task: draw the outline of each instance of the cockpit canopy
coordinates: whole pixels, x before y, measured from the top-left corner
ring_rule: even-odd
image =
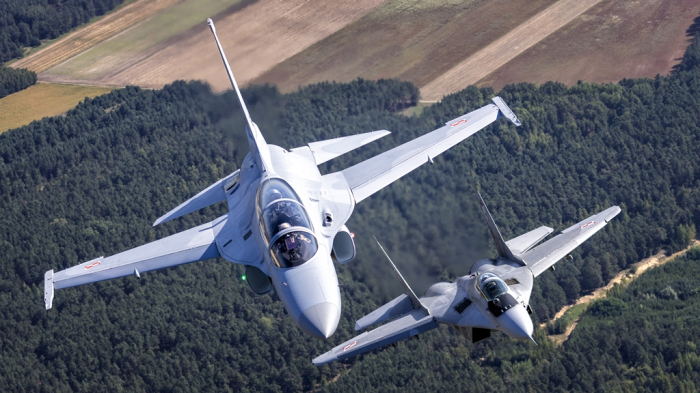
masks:
[[[503,294],[508,293],[508,287],[503,280],[496,275],[492,273],[486,273],[481,275],[479,280],[480,284],[480,290],[482,294],[487,300],[487,301],[491,301],[497,297]]]
[[[276,178],[265,180],[258,189],[257,202],[257,210],[260,217],[260,230],[267,245],[270,249],[271,260],[280,268],[296,267],[310,260],[317,253],[318,245],[313,233],[312,226],[307,214],[296,193],[285,181]]]

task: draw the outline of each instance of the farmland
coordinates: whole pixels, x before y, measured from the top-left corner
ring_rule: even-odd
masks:
[[[696,0],[658,0],[652,1],[604,0],[584,14],[478,82],[479,85],[494,86],[497,90],[506,84],[525,81],[537,83],[554,80],[570,85],[574,84],[579,80],[602,83],[615,82],[623,78],[653,77],[657,74],[667,75],[681,58],[691,38],[686,33],[700,13],[700,3]]]
[[[161,10],[175,3],[178,0],[157,0],[153,1],[142,1],[131,4],[71,34],[52,45],[29,56],[15,62],[12,66],[16,68],[25,68],[38,73],[42,72],[80,53],[126,29],[146,19]]]
[[[628,0],[474,0],[459,1],[369,0],[338,4],[324,0],[182,0],[138,0],[12,65],[40,71],[39,81],[102,86],[137,85],[156,89],[177,79],[198,79],[207,81],[216,91],[227,89],[229,85],[205,19],[213,15],[222,42],[239,83],[273,83],[286,93],[306,84],[329,80],[344,82],[360,77],[368,79],[397,78],[410,81],[420,87],[423,100],[438,100],[471,84],[501,88],[507,83],[558,81],[571,85],[578,81],[615,82],[623,78],[668,74],[682,55],[690,39],[686,34],[700,12],[700,3],[695,0],[655,0],[644,2]]]
[[[253,82],[278,84],[282,91],[291,91],[302,85],[326,80],[347,81],[360,77],[369,79],[388,78],[397,78],[411,81],[421,87],[434,80],[483,47],[488,45],[553,4],[556,0],[494,0],[490,1],[476,0],[449,4],[411,0],[388,1],[361,19],[275,67],[258,78]],[[458,90],[467,85],[458,84],[453,86]]]
[[[21,126],[48,116],[55,116],[63,113],[74,107],[81,101],[87,97],[93,97],[110,92],[112,88],[85,86],[50,84],[40,83],[19,92],[6,97],[0,100],[0,133]]]
[[[73,82],[120,86],[130,84],[148,87],[160,87],[177,79],[202,79],[219,89],[227,88],[228,83],[210,32],[204,21],[212,14],[219,27],[218,33],[225,48],[229,48],[229,59],[238,79],[244,82],[356,20],[384,1],[382,0],[366,0],[349,3],[267,0],[241,2],[205,0],[180,2],[159,13],[146,23],[140,24],[41,74],[39,80],[69,83]]]
[[[599,2],[601,0],[560,0],[538,14],[513,29],[496,41],[480,50],[448,71],[433,80],[422,88],[423,99],[436,100],[441,98],[445,95],[454,93],[469,85],[474,84],[487,75],[493,70],[497,69],[538,42],[555,32],[568,23]]]

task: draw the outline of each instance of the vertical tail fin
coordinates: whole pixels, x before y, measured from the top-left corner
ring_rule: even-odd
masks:
[[[503,239],[483,199],[478,191],[475,191],[478,197],[478,201],[485,218],[487,222],[488,227],[497,249],[499,256],[505,258],[512,260],[521,264],[525,265],[522,259],[514,255]]]
[[[231,83],[237,95],[247,123],[246,131],[251,151],[255,154],[256,162],[263,171],[272,171],[272,167],[270,161],[270,154],[265,140],[256,124],[252,120],[244,101],[239,88],[231,70],[223,49],[218,38],[214,24],[210,17],[207,21],[214,36],[219,51]]]
[[[380,248],[390,263],[395,274],[399,279],[404,287],[406,295],[409,297],[414,308],[415,309],[423,309],[430,314],[429,310],[425,307],[415,294],[401,274],[396,267],[393,262],[379,242],[375,236],[373,235],[374,238]]]

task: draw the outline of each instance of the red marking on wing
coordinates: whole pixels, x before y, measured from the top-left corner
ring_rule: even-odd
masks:
[[[592,222],[589,222],[581,226],[580,229],[584,229],[596,223],[595,221],[590,221]]]
[[[343,351],[346,351],[351,348],[357,344],[357,341],[354,341],[354,342],[348,345],[343,348]]]
[[[85,266],[85,269],[89,269],[96,266],[100,265],[100,262],[98,261],[94,262],[92,264],[88,265]]]
[[[451,124],[450,126],[453,127],[457,126],[461,124],[467,123],[467,119],[464,119],[460,120],[456,122]]]

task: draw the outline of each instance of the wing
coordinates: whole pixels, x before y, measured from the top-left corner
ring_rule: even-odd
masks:
[[[421,333],[439,327],[432,316],[428,314],[425,310],[420,309],[414,311],[375,329],[357,336],[314,359],[313,363],[318,366],[337,360],[341,360],[353,356],[417,335]]]
[[[535,277],[542,273],[572,251],[595,233],[601,229],[622,210],[617,206],[613,206],[570,227],[557,236],[536,247],[520,256],[522,260],[527,263]]]
[[[215,241],[215,231],[226,222],[227,217],[223,216],[211,222],[106,258],[101,257],[55,273],[51,269],[45,273],[45,305],[47,310],[51,308],[54,293],[54,289],[60,289],[131,275],[139,276],[143,272],[219,257],[219,253]]]
[[[325,175],[324,179],[336,189],[351,189],[357,203],[385,187],[423,164],[431,161],[435,157],[495,121],[501,113],[510,120],[519,125],[516,117],[500,98],[496,97],[493,104],[488,105],[462,116],[447,122],[445,126],[342,171]]]

